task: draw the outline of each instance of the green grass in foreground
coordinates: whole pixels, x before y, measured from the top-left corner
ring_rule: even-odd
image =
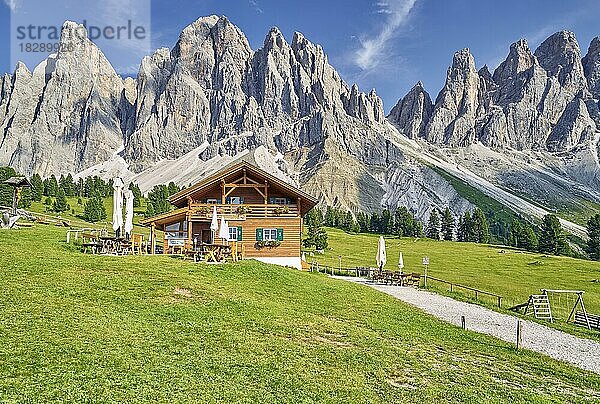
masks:
[[[600,399],[600,377],[528,351],[516,352],[510,344],[448,325],[367,287],[330,279],[320,274],[300,272],[252,262],[221,266],[196,265],[167,257],[109,257],[81,255],[75,247],[64,244],[64,229],[39,225],[31,229],[0,231],[0,308],[0,397],[2,401],[102,401],[276,402],[584,402],[586,398]]]

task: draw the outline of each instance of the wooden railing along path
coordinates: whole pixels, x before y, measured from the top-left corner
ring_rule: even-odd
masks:
[[[479,300],[480,295],[491,297],[495,299],[499,308],[502,307],[503,296],[476,288],[448,281],[427,275],[420,275],[426,288],[426,281],[433,281],[442,283],[449,286],[449,291],[453,292],[457,289],[463,289],[468,291],[474,293],[475,300]],[[360,277],[370,277],[373,270],[373,268],[359,267],[352,268],[336,267],[318,264],[318,262],[313,262],[311,265],[311,270],[333,275],[342,275]]]

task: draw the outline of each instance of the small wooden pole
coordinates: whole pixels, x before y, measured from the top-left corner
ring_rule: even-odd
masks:
[[[517,350],[521,348],[522,344],[522,323],[520,319],[517,320],[516,337],[516,348]]]
[[[151,228],[150,239],[151,237],[150,244],[151,251],[150,253],[151,255],[155,255],[155,240],[156,236],[155,229],[155,223],[153,223],[151,224]]]
[[[467,329],[466,328],[466,319],[464,315],[462,316],[461,317],[461,325],[463,330]]]

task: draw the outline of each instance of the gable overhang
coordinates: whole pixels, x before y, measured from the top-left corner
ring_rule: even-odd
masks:
[[[223,169],[208,177],[194,185],[179,192],[173,195],[169,198],[169,202],[174,205],[181,208],[187,205],[189,197],[205,189],[221,183],[224,179],[244,169],[249,173],[263,178],[267,181],[277,186],[287,192],[301,199],[301,215],[303,216],[309,211],[317,205],[318,201],[312,196],[280,179],[246,162],[241,162]]]
[[[175,210],[144,219],[140,221],[140,225],[147,226],[154,224],[161,231],[167,225],[185,220],[188,212],[187,208],[180,208]]]

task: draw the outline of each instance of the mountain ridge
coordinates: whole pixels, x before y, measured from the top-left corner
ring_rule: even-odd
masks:
[[[223,16],[201,17],[183,30],[174,49],[161,48],[142,60],[137,79],[119,77],[101,52],[88,38],[78,39],[31,71],[20,63],[13,74],[0,78],[0,162],[27,174],[78,173],[125,176],[141,180],[148,189],[164,170],[187,186],[200,175],[246,153],[258,153],[263,164],[292,178],[325,203],[356,211],[405,205],[424,220],[432,210],[450,207],[456,216],[473,207],[427,164],[440,160],[462,167],[482,179],[503,186],[522,177],[524,189],[543,178],[542,170],[562,173],[582,190],[581,195],[600,203],[592,189],[598,182],[597,127],[598,109],[594,94],[600,73],[600,45],[597,40],[583,59],[572,34],[560,34],[533,54],[524,41],[513,44],[506,61],[491,74],[485,66],[478,71],[468,49],[456,52],[446,83],[433,103],[420,82],[384,117],[383,102],[374,91],[366,93],[345,82],[329,62],[324,50],[296,32],[289,44],[279,29],[270,29],[261,48],[253,51],[242,31]],[[514,153],[516,171],[505,166],[477,168],[477,161],[493,155],[474,145]],[[544,180],[562,199],[544,201],[550,208],[572,198],[563,182]],[[521,123],[546,130],[542,136],[519,130]]]

